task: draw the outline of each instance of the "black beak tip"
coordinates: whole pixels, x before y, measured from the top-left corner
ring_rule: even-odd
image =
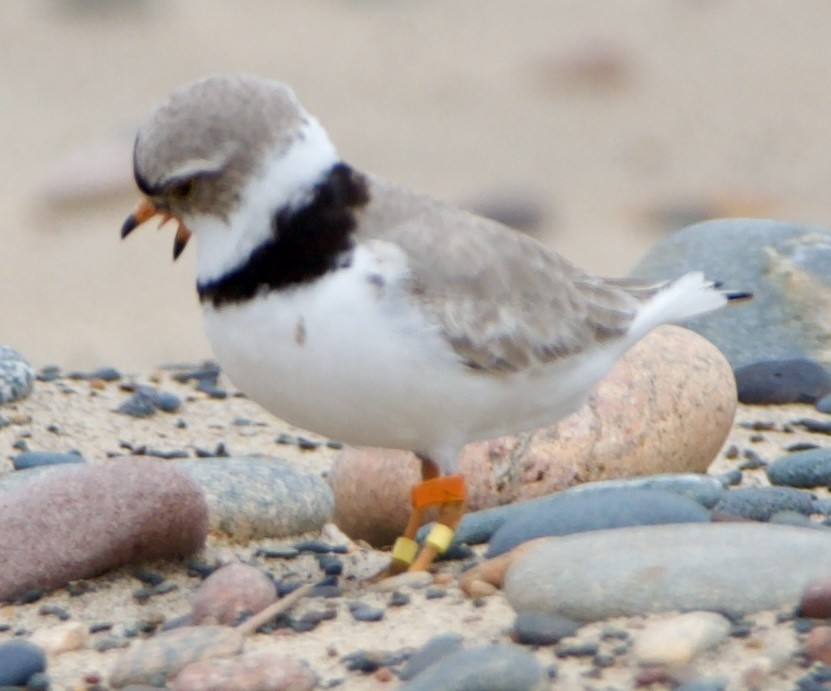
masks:
[[[126,238],[139,224],[134,215],[130,215],[124,222],[121,228],[120,235],[122,239]]]
[[[176,261],[180,256],[184,250],[186,246],[187,242],[180,242],[178,240],[174,242],[173,251],[173,260]]]

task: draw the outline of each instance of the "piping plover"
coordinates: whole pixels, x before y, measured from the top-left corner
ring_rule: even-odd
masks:
[[[550,424],[576,410],[621,354],[656,326],[719,308],[732,298],[696,272],[666,283],[600,278],[585,273],[533,239],[498,224],[360,172],[341,160],[322,126],[300,106],[291,89],[280,83],[244,75],[206,78],[175,91],[139,129],[134,150],[134,176],[144,198],[122,226],[122,237],[155,215],[178,221],[173,257],[178,257],[193,232],[197,237],[197,288],[208,339],[226,375],[249,397],[289,423],[353,444],[414,450],[422,460],[423,482],[412,489],[413,511],[407,529],[392,549],[395,568],[425,569],[448,544],[464,509],[464,479],[457,474],[457,458],[463,444]],[[439,504],[439,518],[420,552],[414,540],[425,506]]]

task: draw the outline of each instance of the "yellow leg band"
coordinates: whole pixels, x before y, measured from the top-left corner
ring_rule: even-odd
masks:
[[[408,565],[413,562],[418,550],[418,545],[415,540],[402,536],[397,538],[392,550],[392,559]]]
[[[436,522],[423,542],[432,546],[441,554],[445,552],[449,548],[454,536],[454,531],[446,525]]]

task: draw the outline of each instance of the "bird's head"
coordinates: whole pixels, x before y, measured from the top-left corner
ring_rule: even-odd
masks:
[[[270,233],[270,219],[276,210],[304,202],[304,197],[320,176],[338,160],[334,148],[322,127],[299,104],[290,88],[278,82],[247,76],[220,76],[203,79],[176,90],[150,116],[140,128],[135,141],[133,166],[136,183],[144,196],[122,227],[121,234],[124,238],[139,225],[159,214],[164,222],[173,218],[178,224],[174,245],[174,260],[182,253],[192,233],[199,239],[199,275],[208,278],[225,271],[242,261]]]

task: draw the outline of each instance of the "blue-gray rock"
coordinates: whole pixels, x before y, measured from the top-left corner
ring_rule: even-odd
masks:
[[[729,678],[725,676],[718,676],[716,677],[705,677],[687,681],[676,687],[675,691],[726,691],[729,683]]]
[[[710,514],[706,509],[696,502],[684,496],[658,490],[632,489],[608,489],[600,492],[564,493],[556,495],[557,501],[550,501],[544,511],[530,510],[513,514],[491,538],[486,556],[493,557],[500,555],[529,540],[541,537],[617,528],[635,525],[648,525],[674,523],[709,522]]]
[[[462,543],[470,545],[488,542],[500,527],[511,517],[515,515],[534,512],[545,513],[550,502],[557,503],[561,495],[590,493],[604,491],[611,489],[655,489],[686,496],[707,508],[711,508],[716,504],[724,490],[724,484],[712,476],[693,473],[667,473],[655,475],[584,483],[559,493],[522,501],[466,514],[459,525],[454,540],[454,546]],[[422,526],[418,533],[419,542],[423,540],[432,525]]]
[[[74,453],[51,452],[41,451],[22,452],[11,459],[15,470],[25,470],[37,467],[54,465],[67,464],[84,463],[85,459],[80,454]]]
[[[171,393],[158,390],[148,386],[139,386],[133,395],[117,408],[116,412],[134,417],[142,418],[152,416],[158,410],[169,413],[177,412],[182,404],[179,397]]]
[[[783,511],[795,511],[806,515],[813,512],[813,502],[810,493],[788,487],[740,487],[726,492],[713,510],[723,513],[758,521],[768,521],[773,514]]]
[[[177,460],[171,462],[186,472],[201,488],[208,504],[210,530],[223,532],[241,542],[253,539],[285,537],[318,530],[330,519],[334,508],[334,498],[328,485],[318,476],[302,472],[287,462],[276,458],[258,457],[227,457],[217,458]]]
[[[463,637],[456,633],[447,633],[438,635],[432,638],[410,656],[399,675],[401,681],[406,681],[416,676],[448,655],[462,649]]]
[[[765,360],[746,365],[735,370],[738,398],[741,403],[759,405],[797,403],[814,403],[831,391],[831,374],[821,365],[814,361],[802,358],[786,360]]]
[[[685,326],[706,337],[722,350],[734,369],[760,361],[805,358],[831,368],[831,352],[825,346],[831,337],[831,324],[825,307],[831,298],[831,232],[827,229],[764,219],[722,219],[697,224],[679,230],[655,245],[633,270],[631,275],[656,279],[670,279],[692,270],[702,271],[710,278],[722,281],[727,288],[753,292],[754,298],[748,302],[684,322]]]
[[[543,679],[543,669],[532,654],[514,646],[500,645],[490,645],[457,652],[442,658],[441,664],[432,666],[399,687],[399,691],[533,691]]]
[[[724,491],[724,484],[717,478],[710,475],[694,473],[666,473],[662,474],[585,483],[569,488],[566,492],[570,494],[579,494],[591,492],[604,491],[608,489],[640,489],[659,490],[685,496],[697,502],[706,508],[711,508],[717,503]]]
[[[831,485],[831,448],[825,447],[792,453],[781,457],[772,462],[767,468],[767,474],[771,484],[802,488],[810,488]]]
[[[831,572],[831,533],[788,526],[748,522],[733,523],[685,524],[634,527],[547,539],[518,556],[506,572],[504,593],[517,612],[535,611],[559,614],[578,621],[593,621],[616,617],[677,610],[727,611],[740,614],[772,609],[792,609],[797,605],[806,584]]]
[[[36,674],[45,671],[47,662],[44,652],[37,646],[25,640],[11,640],[0,644],[0,686],[25,686],[30,678]]]
[[[16,401],[28,396],[32,390],[35,379],[34,371],[28,362],[14,349],[5,345],[0,345],[0,405]]]
[[[831,414],[831,394],[828,394],[816,401],[815,406],[818,411],[827,414]]]
[[[582,624],[561,615],[541,612],[519,612],[514,624],[514,639],[519,643],[529,645],[551,645],[558,642],[562,639],[575,634]]]
[[[374,622],[381,621],[384,617],[384,608],[373,606],[363,602],[358,601],[354,601],[349,603],[348,607],[351,615],[356,621],[367,622]]]

